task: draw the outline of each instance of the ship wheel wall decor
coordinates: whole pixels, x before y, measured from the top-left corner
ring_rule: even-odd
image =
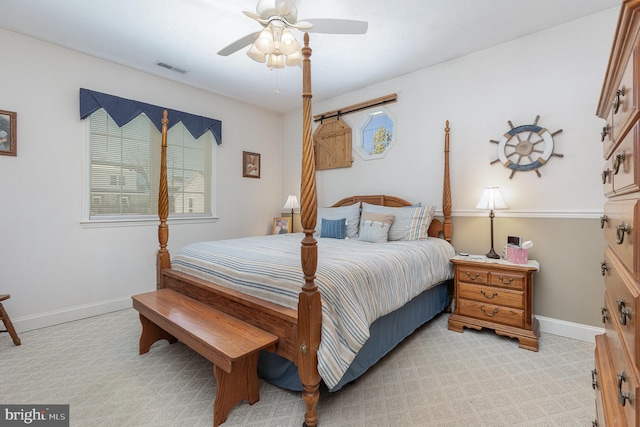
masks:
[[[490,140],[491,143],[498,144],[498,158],[491,161],[491,164],[498,162],[498,161],[511,170],[510,180],[516,172],[535,171],[539,178],[541,177],[540,168],[545,165],[552,156],[563,157],[562,154],[554,153],[554,144],[553,137],[562,131],[562,129],[551,132],[545,128],[538,126],[539,115],[537,115],[533,124],[525,125],[514,127],[511,121],[507,121],[511,129],[503,135],[499,141],[495,140]]]

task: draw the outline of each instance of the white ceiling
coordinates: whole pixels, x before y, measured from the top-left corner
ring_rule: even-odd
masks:
[[[215,53],[242,36],[261,29],[259,24],[242,14],[242,10],[255,11],[255,0],[0,0],[0,27],[153,74],[279,112],[288,111],[301,106],[301,69],[297,67],[274,71],[248,58],[244,49],[224,58]],[[298,19],[335,18],[362,20],[370,23],[366,35],[311,34],[313,90],[315,102],[327,99],[555,26],[620,5],[619,0],[298,0]],[[180,74],[155,65],[159,61],[187,70],[188,74]],[[302,34],[296,31],[296,37],[302,43]]]

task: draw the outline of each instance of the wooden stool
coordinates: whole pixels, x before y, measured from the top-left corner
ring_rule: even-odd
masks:
[[[15,345],[18,346],[22,344],[13,325],[10,319],[1,302],[10,298],[10,294],[2,294],[0,297],[0,318],[3,322],[5,326],[6,330],[0,330],[0,332],[8,332],[12,338]]]

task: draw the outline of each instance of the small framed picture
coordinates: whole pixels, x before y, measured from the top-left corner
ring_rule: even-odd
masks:
[[[272,234],[288,234],[290,231],[290,218],[282,217],[275,217],[273,221],[273,229]]]
[[[243,177],[256,178],[260,178],[260,154],[256,153],[249,152],[243,151]]]
[[[17,113],[13,112],[0,110],[0,155],[17,156]]]

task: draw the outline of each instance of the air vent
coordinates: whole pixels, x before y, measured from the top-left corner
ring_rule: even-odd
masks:
[[[159,61],[155,63],[155,65],[174,71],[179,73],[184,74],[188,73],[188,71],[171,65],[160,61]]]

